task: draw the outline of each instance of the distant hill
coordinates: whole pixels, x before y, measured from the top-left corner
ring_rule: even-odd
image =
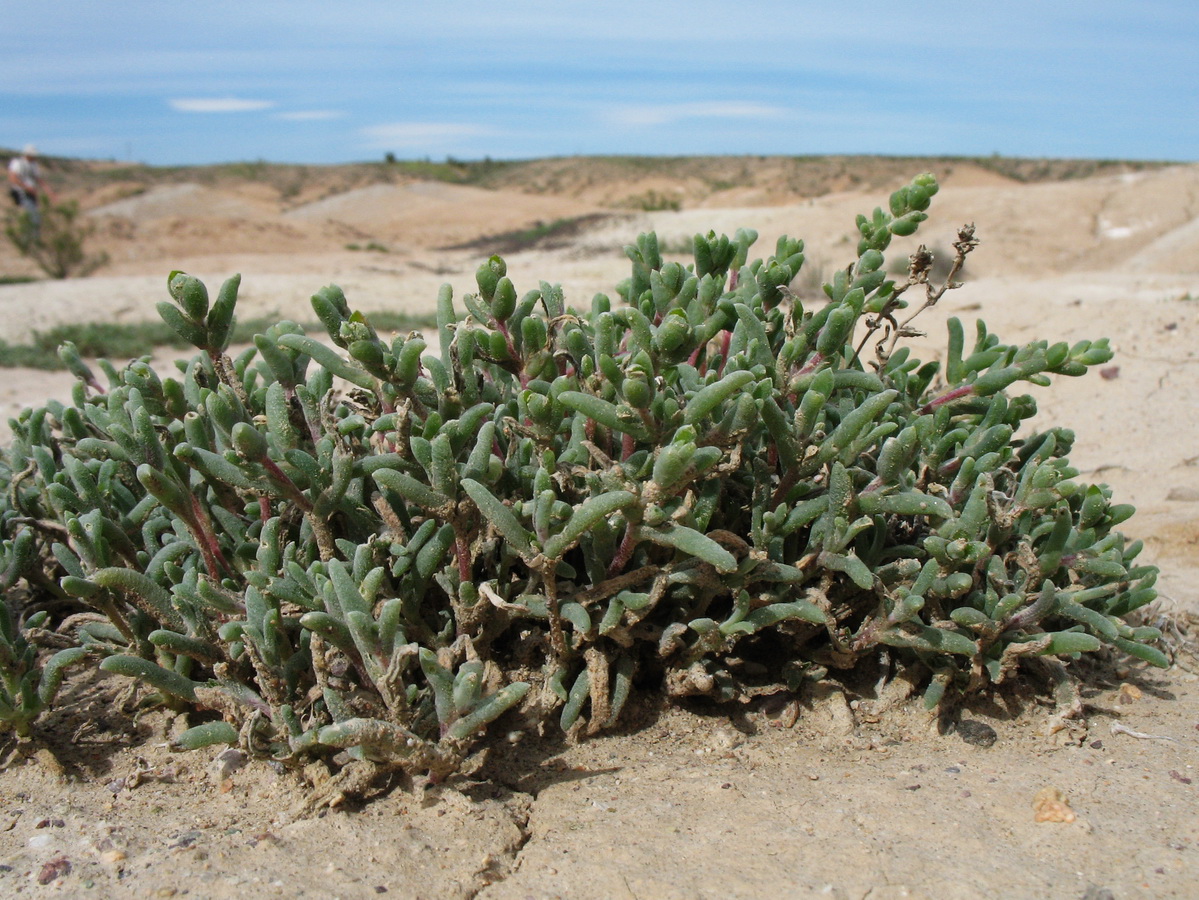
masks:
[[[504,161],[385,161],[326,166],[249,162],[205,166],[161,167],[49,157],[45,173],[62,198],[79,202],[92,229],[88,246],[109,256],[105,273],[134,274],[200,265],[242,270],[247,255],[274,256],[289,271],[301,264],[391,269],[401,265],[426,271],[445,269],[445,251],[482,259],[496,252],[559,251],[571,257],[624,259],[622,247],[637,231],[654,229],[667,246],[686,249],[695,233],[754,228],[768,247],[783,233],[805,238],[813,272],[842,258],[855,216],[885,202],[889,193],[922,171],[932,171],[944,187],[922,239],[945,248],[963,222],[976,223],[988,249],[970,260],[971,276],[997,274],[1017,260],[1024,273],[1113,268],[1137,259],[1159,274],[1199,272],[1199,233],[1191,198],[1198,195],[1199,165],[1117,160],[858,156],[723,156],[619,157],[607,156]],[[31,277],[37,268],[6,241],[0,241],[0,276]],[[319,262],[324,254],[342,254],[342,263]]]
[[[1155,169],[1173,163],[1122,160],[1013,158],[1009,157],[929,157],[818,155],[810,156],[686,156],[664,157],[624,156],[567,157],[512,161],[387,161],[324,166],[255,161],[202,166],[159,166],[57,157],[44,157],[43,164],[59,190],[90,208],[136,195],[154,186],[185,183],[234,190],[285,209],[371,185],[430,181],[575,199],[597,207],[637,210],[674,209],[698,206],[783,205],[840,192],[889,190],[920,171],[934,171],[944,183],[971,186],[1009,182],[1026,184],[1065,181],[1101,174],[1114,174]],[[8,159],[16,151],[0,149],[0,159]]]

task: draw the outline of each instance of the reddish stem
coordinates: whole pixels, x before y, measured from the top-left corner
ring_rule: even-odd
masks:
[[[232,573],[236,572],[225,559],[221,551],[215,534],[199,500],[195,495],[190,495],[195,535],[210,575],[216,580],[220,581],[220,568]]]
[[[493,323],[496,329],[504,336],[509,354],[512,358],[516,358],[516,352],[513,340],[510,332],[505,322],[498,321],[493,318]]]
[[[607,571],[608,578],[615,577],[621,573],[631,558],[636,545],[635,534],[636,525],[632,522],[628,522],[622,541]]]
[[[467,583],[471,581],[471,561],[469,557],[469,547],[467,541],[459,534],[455,533],[455,553],[457,560],[459,571],[460,583]]]
[[[970,395],[974,392],[974,385],[964,385],[953,389],[932,400],[922,408],[921,412],[926,413],[934,410],[946,404]]]
[[[809,374],[813,372],[824,362],[825,358],[823,354],[818,351],[811,357],[799,371],[797,375],[801,376]]]
[[[263,456],[260,462],[270,475],[278,481],[287,491],[292,500],[306,513],[312,511],[312,504],[287,474],[280,469],[276,463],[267,456]]]
[[[719,373],[722,376],[728,360],[728,354],[731,343],[732,331],[725,331],[722,336],[720,353],[721,357],[721,361]]]

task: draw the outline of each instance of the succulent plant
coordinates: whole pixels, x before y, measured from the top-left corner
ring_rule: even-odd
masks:
[[[31,530],[25,529],[13,540],[5,540],[0,548],[0,595],[5,600],[0,609],[0,723],[8,723],[19,737],[26,738],[31,735],[33,721],[53,703],[69,667],[83,660],[87,652],[78,646],[61,648],[44,662],[39,659],[39,647],[29,639],[42,630],[50,618],[49,611],[42,610],[27,618],[19,628],[16,613],[9,601],[11,590],[34,562],[35,550],[35,535]]]
[[[1030,659],[1073,658],[1108,647],[1166,666],[1154,629],[1130,625],[1128,615],[1154,598],[1155,568],[1135,564],[1140,547],[1114,529],[1134,512],[1102,486],[1080,484],[1066,457],[1074,434],[1059,427],[1017,435],[1036,403],[1009,391],[1019,382],[1078,375],[1112,357],[1106,341],[1006,345],[979,321],[972,343],[951,319],[946,364],[918,361],[902,343],[916,314],[937,302],[976,243],[972,227],[961,229],[949,282],[930,285],[928,251],[913,254],[906,279],[888,280],[883,258],[893,236],[915,232],[938,185],[923,174],[858,223],[857,258],[824,287],[828,302],[806,309],[788,289],[803,263],[803,242],[783,237],[767,259],[749,261],[754,231],[695,236],[693,265],[664,262],[652,233],[625,249],[633,267],[615,302],[600,294],[581,312],[551,283],[520,295],[499,256],[482,263],[461,315],[448,285],[438,295],[437,353],[419,332],[385,341],[334,285],[311,298],[328,339],[280,321],[232,360],[227,353],[240,278],[227,280],[213,303],[199,279],[172,272],[161,317],[202,353],[163,377],[143,359],[96,376],[69,344],[59,352],[77,377],[72,405],[49,403],[15,419],[2,506],[7,572],[32,566],[94,615],[73,628],[74,647],[52,659],[39,676],[14,621],[5,620],[1,717],[23,728],[52,697],[64,665],[88,657],[105,670],[139,679],[178,707],[217,713],[176,739],[180,748],[227,742],[284,761],[337,753],[442,778],[455,770],[485,727],[507,712],[587,735],[616,724],[635,686],[726,700],[764,683],[792,688],[873,662],[882,652],[923,674],[930,708],[1018,676]]]

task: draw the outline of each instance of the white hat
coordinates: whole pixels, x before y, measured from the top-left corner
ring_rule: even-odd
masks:
[[[37,148],[34,144],[30,143],[25,145],[23,152],[23,156],[37,156],[38,154]]]

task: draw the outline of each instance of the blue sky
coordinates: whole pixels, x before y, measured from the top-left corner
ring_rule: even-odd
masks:
[[[1005,2],[880,2],[573,0],[329,2],[179,2],[59,0],[44,3],[0,1],[0,147],[36,142],[45,154],[184,164],[263,159],[282,162],[331,163],[398,157],[520,158],[582,154],[783,154],[856,153],[1050,156],[1191,160],[1199,158],[1199,4],[1192,0],[1009,0]]]

